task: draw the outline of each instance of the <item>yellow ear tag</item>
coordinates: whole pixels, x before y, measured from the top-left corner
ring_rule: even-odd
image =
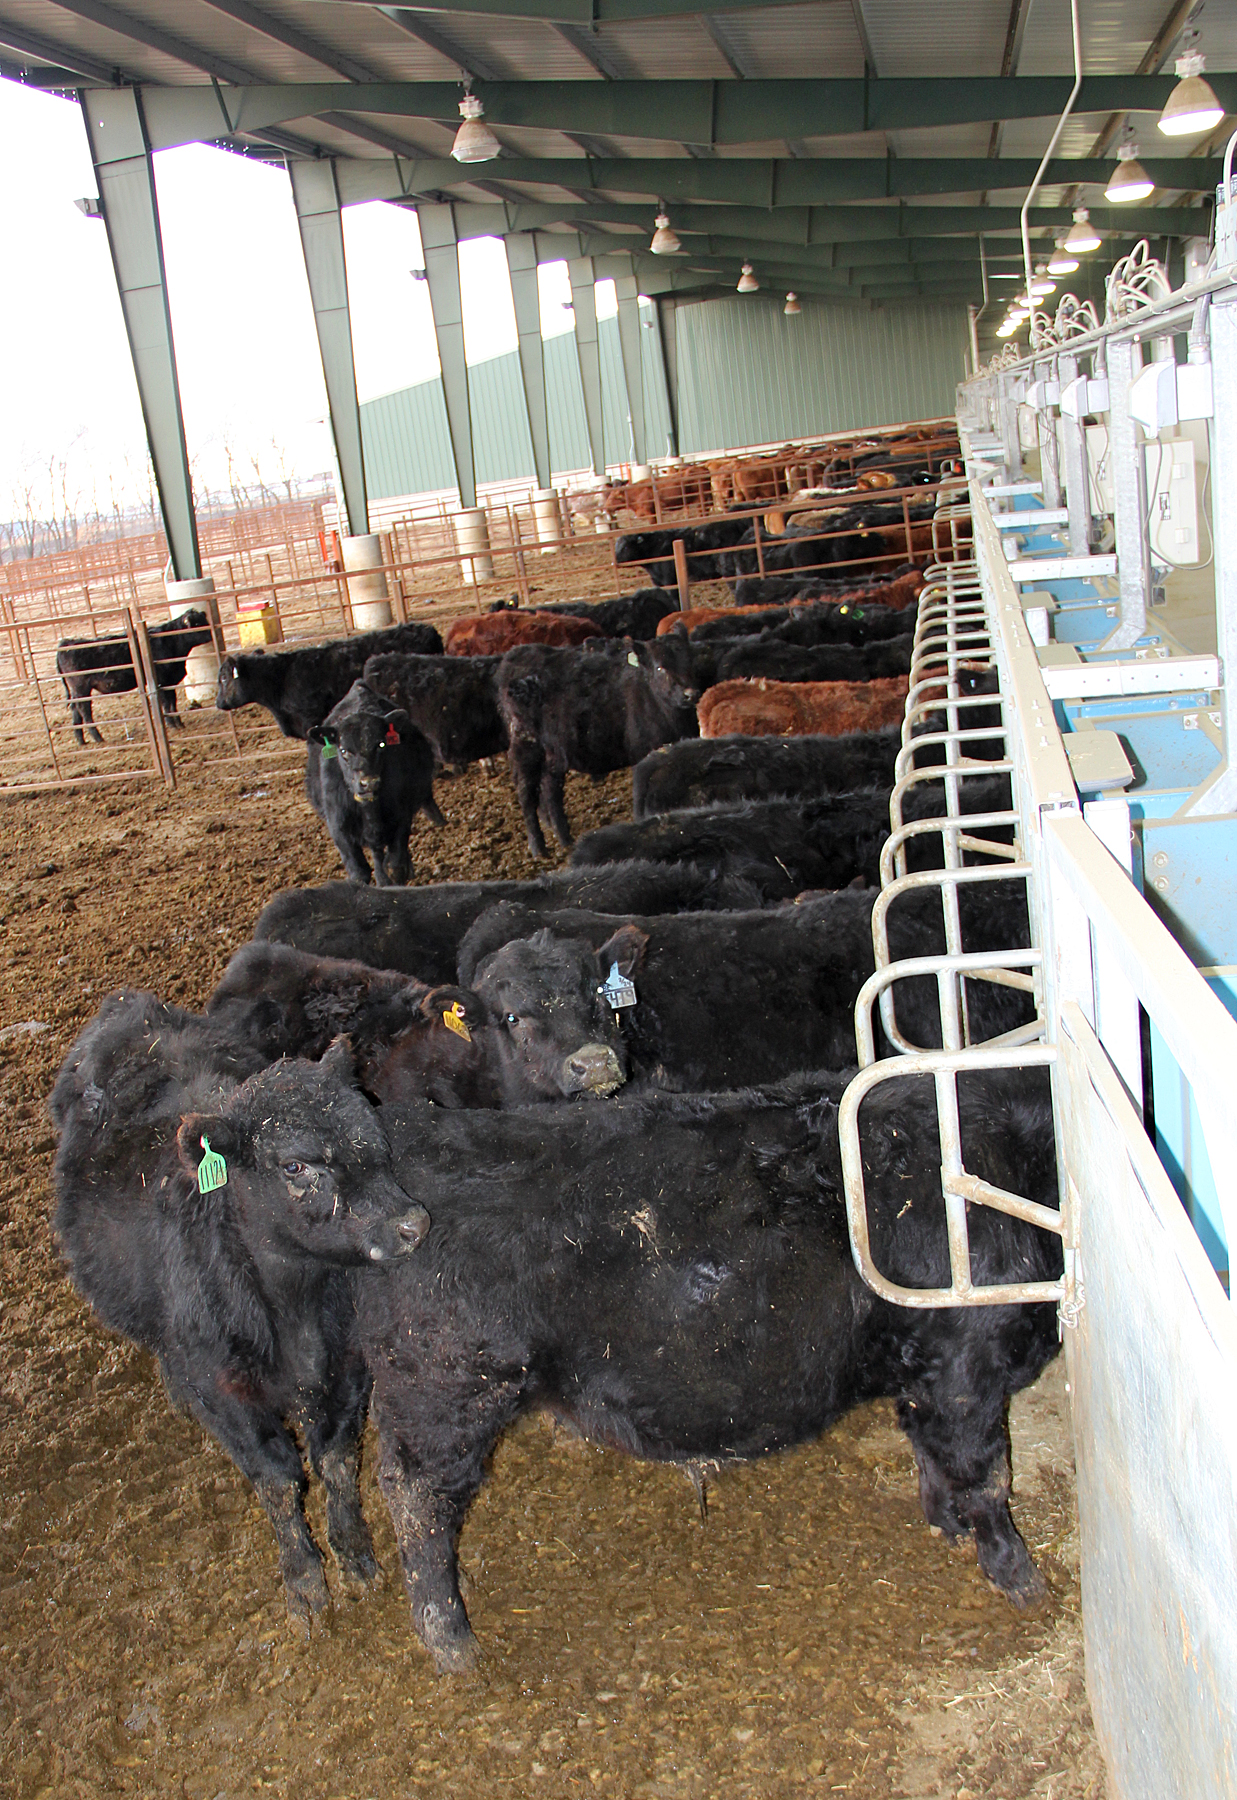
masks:
[[[471,1042],[471,1035],[465,1020],[464,1008],[461,1003],[457,1001],[443,1011],[442,1016],[443,1022],[446,1027],[467,1042]]]

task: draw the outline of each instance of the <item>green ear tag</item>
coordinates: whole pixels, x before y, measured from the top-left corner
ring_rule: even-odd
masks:
[[[337,749],[335,745],[330,743],[323,743],[321,747],[321,756],[322,760],[331,760],[337,758]]]
[[[209,1139],[204,1136],[199,1141],[205,1153],[197,1169],[197,1185],[201,1194],[205,1194],[226,1185],[228,1179],[226,1162],[223,1156],[210,1150]]]

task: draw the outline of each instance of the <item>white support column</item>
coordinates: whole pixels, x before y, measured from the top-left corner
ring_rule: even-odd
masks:
[[[465,511],[476,507],[476,482],[470,404],[465,353],[456,230],[453,209],[449,204],[418,205],[417,209],[439,357],[443,391],[461,506]]]
[[[601,372],[593,259],[587,256],[569,260],[568,268],[572,291],[576,341],[592,465],[595,473],[602,478],[605,474]]]

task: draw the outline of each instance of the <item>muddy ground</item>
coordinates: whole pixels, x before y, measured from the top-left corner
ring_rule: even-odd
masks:
[[[592,1449],[528,1420],[504,1441],[462,1537],[468,1605],[486,1656],[476,1675],[440,1680],[411,1632],[391,1535],[367,1454],[366,1505],[388,1581],[363,1601],[338,1600],[329,1628],[303,1645],[287,1629],[269,1524],[233,1466],[192,1421],[172,1413],[150,1357],[102,1331],[64,1278],[50,1235],[52,1134],[43,1109],[57,1067],[77,1031],[113,987],[143,985],[191,1007],[201,1004],[262,905],[279,887],[337,877],[337,856],[303,799],[297,762],[204,765],[202,714],[177,743],[179,791],[149,781],[0,802],[0,1659],[0,1778],[14,1800],[127,1795],[219,1800],[266,1791],[298,1800],[435,1795],[754,1797],[849,1794],[880,1800],[1084,1800],[1104,1787],[1083,1684],[1076,1519],[1063,1372],[1059,1363],[1013,1409],[1016,1518],[1052,1589],[1043,1610],[1020,1617],[980,1579],[970,1547],[947,1548],[922,1522],[911,1453],[885,1404],[865,1408],[805,1449],[724,1474],[712,1489],[707,1523],[681,1474]],[[415,829],[417,879],[531,873],[509,781],[503,768],[440,784],[446,830]],[[568,805],[577,827],[625,816],[629,779],[618,775],[599,788],[573,779]]]

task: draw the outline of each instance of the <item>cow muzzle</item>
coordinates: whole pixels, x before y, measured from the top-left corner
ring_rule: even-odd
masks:
[[[364,1247],[369,1260],[376,1264],[405,1255],[414,1250],[429,1229],[430,1221],[429,1214],[423,1207],[414,1204],[398,1217],[387,1220],[367,1234]]]
[[[583,1046],[564,1059],[560,1078],[565,1094],[588,1094],[598,1097],[605,1097],[613,1093],[625,1083],[626,1077],[618,1058],[612,1049],[600,1043],[592,1043]]]

